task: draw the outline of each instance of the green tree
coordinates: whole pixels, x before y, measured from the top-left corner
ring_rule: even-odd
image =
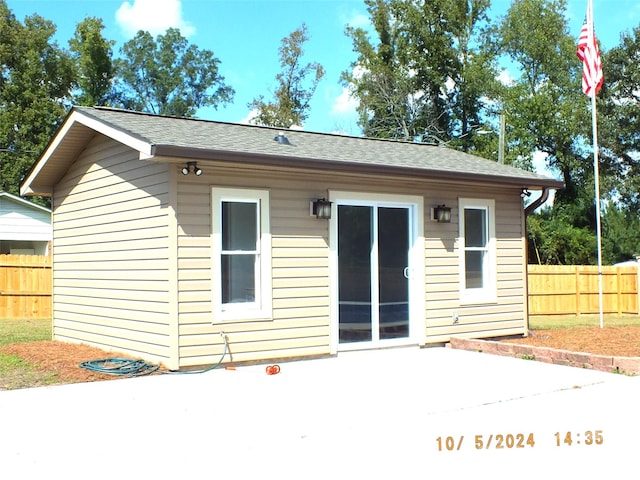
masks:
[[[610,264],[635,258],[636,255],[640,254],[640,219],[634,209],[621,204],[617,204],[612,202],[606,208],[603,215],[603,233],[602,237],[603,255],[603,262]]]
[[[590,124],[587,98],[580,90],[581,66],[576,57],[576,39],[569,34],[565,16],[566,0],[515,0],[493,35],[498,51],[519,70],[519,75],[512,84],[504,87],[502,105],[507,117],[510,159],[521,167],[532,169],[533,156],[536,152],[545,154],[548,167],[561,173],[567,189],[559,198],[566,194],[574,197],[576,188],[586,183],[587,152],[583,146],[590,143],[587,139]]]
[[[527,223],[529,263],[539,264],[568,265],[595,264],[597,260],[597,250],[596,239],[590,224],[590,219],[584,207],[567,204],[562,204],[546,208],[539,213],[528,217]]]
[[[112,86],[115,73],[112,48],[115,42],[104,38],[102,32],[105,27],[101,19],[89,16],[77,25],[74,36],[69,42],[70,49],[76,62],[76,72],[78,91],[74,97],[74,104],[90,106],[99,105],[109,105],[112,95]]]
[[[171,28],[162,35],[158,35],[155,41],[148,32],[139,31],[135,37],[124,45],[121,50],[122,58],[116,59],[117,79],[116,93],[122,106],[129,109],[164,115],[192,117],[200,107],[215,106],[230,102],[234,93],[233,89],[225,84],[218,67],[220,62],[211,50],[200,50],[194,45],[190,45],[177,29]]]
[[[580,86],[582,66],[576,55],[577,39],[569,34],[565,16],[566,0],[514,0],[506,15],[498,25],[493,36],[497,50],[517,67],[519,72],[513,83],[504,87],[502,102],[508,118],[509,159],[523,168],[533,169],[533,156],[537,153],[545,156],[547,166],[561,175],[565,185],[564,189],[556,192],[553,207],[538,216],[529,216],[528,223],[529,239],[535,243],[535,251],[545,263],[574,264],[595,264],[597,259],[593,164],[591,154],[591,115],[588,97],[583,94]],[[603,162],[600,177],[606,178],[610,169]],[[608,181],[603,181],[601,190],[606,198]]]
[[[442,143],[470,150],[476,138],[471,133],[480,126],[482,116],[488,105],[485,100],[494,89],[495,63],[492,50],[485,48],[481,28],[487,21],[488,0],[439,0],[427,2],[416,2],[409,0],[365,0],[374,30],[373,39],[365,29],[348,27],[346,33],[353,41],[354,51],[359,55],[348,72],[343,72],[342,79],[359,101],[359,122],[366,136]]]
[[[53,23],[37,15],[26,17],[23,24],[16,19],[4,0],[0,1],[0,190],[18,194],[20,182],[38,155],[46,146],[69,106],[73,84],[73,63],[68,53],[61,49],[53,39],[56,29]]]
[[[393,15],[392,4],[383,0],[365,0],[374,30],[377,36],[377,44],[372,40],[365,29],[348,27],[345,33],[352,39],[354,51],[358,53],[358,58],[351,66],[351,71],[342,72],[342,80],[350,89],[352,95],[358,99],[359,124],[362,128],[365,136],[409,140],[419,140],[422,136],[422,127],[420,123],[420,104],[416,94],[415,81],[409,69],[409,65],[405,65],[398,53],[401,47],[399,22]]]
[[[309,115],[310,102],[320,81],[324,75],[324,68],[317,62],[302,64],[302,58],[304,54],[303,46],[309,39],[307,26],[303,23],[301,27],[297,29],[288,36],[283,38],[279,50],[280,65],[283,71],[276,75],[277,88],[273,94],[273,101],[267,102],[262,94],[247,105],[257,113],[253,123],[269,126],[288,128],[294,125],[302,126]]]
[[[621,35],[621,43],[603,55],[603,68],[605,68],[605,82],[601,93],[602,101],[598,105],[599,144],[603,147],[600,154],[605,161],[609,159],[609,171],[614,177],[612,183],[619,201],[637,215],[640,211],[640,71],[638,67],[638,52],[640,52],[640,26]]]

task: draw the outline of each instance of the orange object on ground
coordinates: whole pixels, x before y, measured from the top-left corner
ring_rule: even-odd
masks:
[[[274,375],[280,373],[280,369],[279,365],[270,365],[266,367],[266,371],[267,375]]]

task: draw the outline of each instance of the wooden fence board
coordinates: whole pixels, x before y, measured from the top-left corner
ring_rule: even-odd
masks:
[[[52,317],[52,282],[51,257],[47,256],[27,255],[0,255],[0,319],[7,318],[45,319]]]
[[[571,315],[594,314],[599,313],[599,275],[597,266],[561,266],[529,265],[528,270],[529,315]],[[603,312],[607,314],[640,314],[638,298],[638,273],[636,267],[622,267],[602,266]]]

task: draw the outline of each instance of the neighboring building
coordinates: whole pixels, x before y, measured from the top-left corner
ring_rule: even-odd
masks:
[[[0,254],[14,254],[49,255],[49,245],[52,239],[51,212],[48,208],[38,205],[6,192],[0,192]]]
[[[223,352],[225,336],[231,353],[226,360],[237,362],[334,354],[344,350],[444,343],[452,336],[480,338],[526,333],[527,322],[525,215],[522,197],[524,189],[541,191],[543,200],[550,189],[563,186],[556,180],[443,147],[160,116],[101,108],[75,107],[23,181],[21,194],[51,195],[53,215],[53,321],[55,338],[130,353],[174,369],[215,363]],[[317,219],[324,211],[320,200],[328,199],[330,219]]]

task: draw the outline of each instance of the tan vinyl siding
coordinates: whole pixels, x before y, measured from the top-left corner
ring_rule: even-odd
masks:
[[[442,239],[433,235],[427,240],[426,290],[427,343],[440,343],[448,341],[451,336],[460,336],[472,338],[483,338],[526,333],[525,282],[523,212],[518,192],[496,193],[495,189],[484,189],[477,188],[465,189],[465,197],[484,199],[495,199],[496,271],[497,302],[482,304],[460,304],[460,273],[458,239],[458,215],[457,208],[450,224],[446,224],[443,229],[436,227],[442,235]],[[457,198],[444,199],[448,205],[457,206]],[[458,313],[458,323],[454,324],[453,314]]]
[[[202,177],[179,177],[178,193],[178,267],[180,327],[179,336],[181,367],[209,364],[218,360],[224,349],[220,332],[227,334],[231,355],[227,360],[241,361],[323,354],[330,352],[329,223],[309,216],[309,200],[327,196],[329,190],[416,195],[425,197],[425,313],[427,342],[446,342],[451,335],[494,336],[524,332],[524,289],[522,211],[518,188],[497,196],[495,186],[480,187],[438,183],[427,185],[422,181],[389,177],[376,177],[330,172],[312,174],[296,171],[277,171],[260,168],[231,168],[221,163],[204,169]],[[273,278],[273,318],[266,320],[217,323],[212,315],[211,270],[211,186],[264,189],[270,192]],[[497,303],[460,306],[458,234],[456,191],[465,191],[465,196],[496,199],[497,272]],[[455,207],[451,224],[437,224],[429,219],[431,207],[442,203]],[[452,325],[452,312],[459,312],[459,325]]]
[[[160,362],[168,362],[169,329],[168,309],[170,285],[167,269],[169,259],[167,205],[169,184],[167,166],[138,160],[137,152],[97,135],[57,185],[53,196],[54,236],[54,335],[56,339],[79,343],[87,343],[107,349],[135,355]]]
[[[216,362],[223,350],[223,341],[220,332],[224,332],[229,342],[230,354],[228,361],[249,361],[268,358],[278,358],[325,354],[329,353],[329,288],[328,225],[309,216],[308,205],[311,198],[305,186],[295,182],[278,182],[283,185],[270,188],[263,175],[216,171],[216,176],[208,177],[206,168],[205,174],[198,178],[186,178],[178,184],[178,269],[181,367],[199,365]],[[251,321],[217,322],[212,313],[212,293],[211,186],[263,189],[269,190],[271,212],[273,317],[267,320]]]

